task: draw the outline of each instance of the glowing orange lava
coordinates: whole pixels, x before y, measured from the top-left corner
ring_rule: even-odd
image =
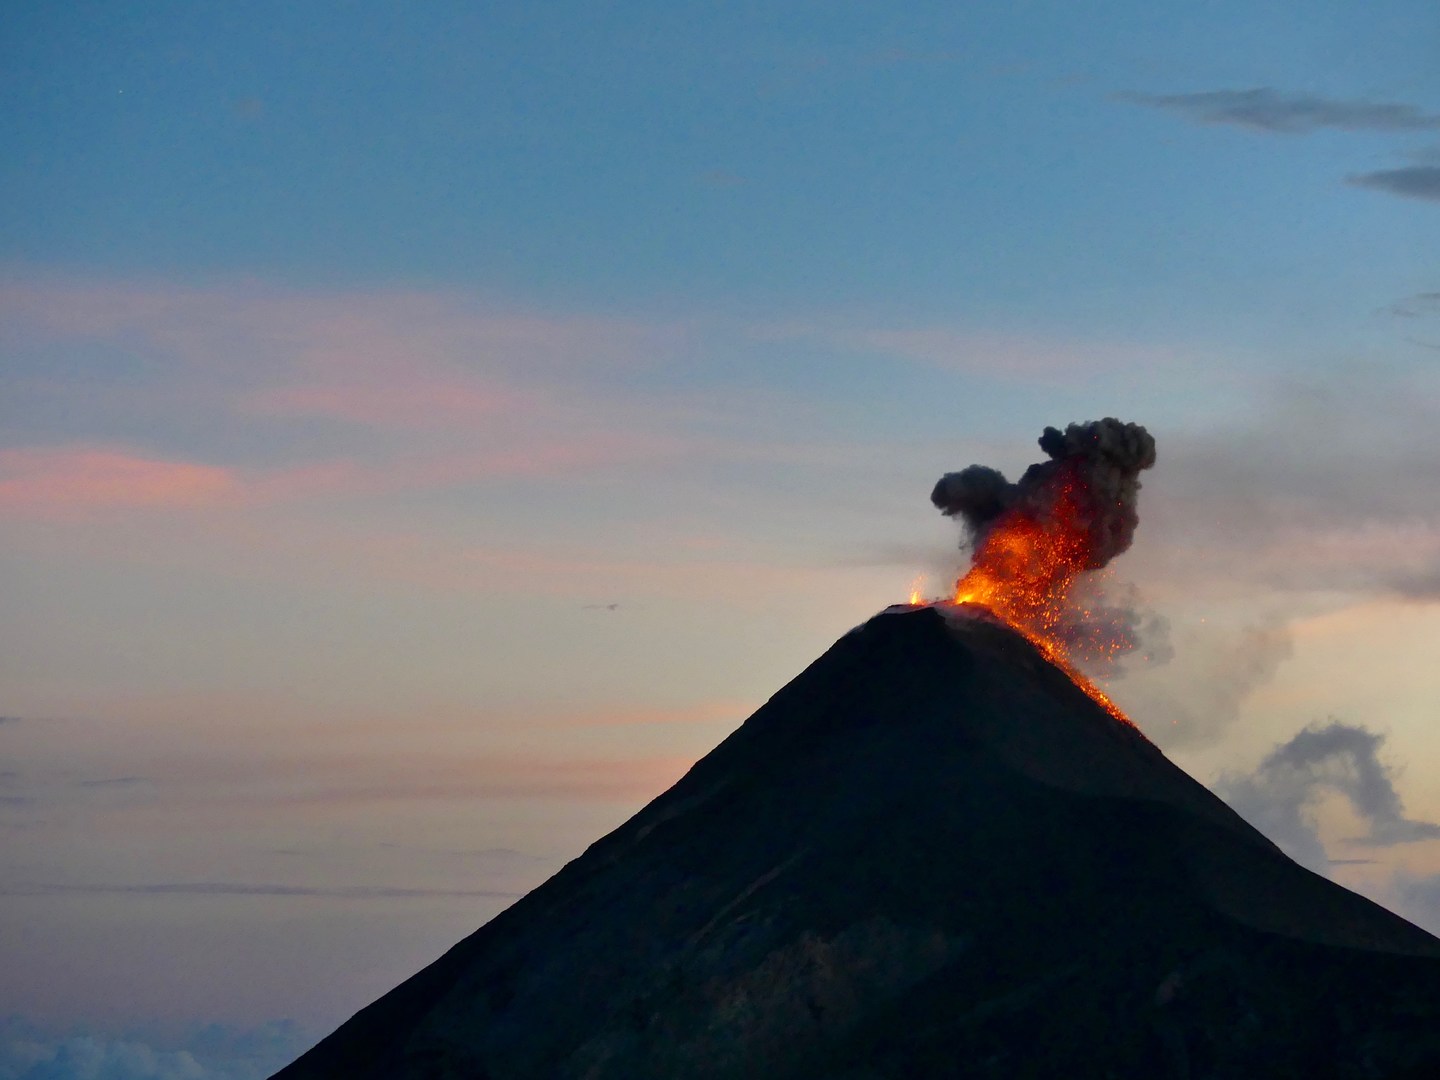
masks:
[[[923,597],[923,591],[925,580],[925,575],[919,575],[914,580],[911,586],[909,598],[909,604],[913,606],[920,606],[926,603]]]
[[[1074,597],[1077,576],[1093,568],[1090,532],[1070,487],[1064,487],[1043,518],[1018,508],[1006,514],[986,535],[975,552],[972,568],[956,583],[955,602],[978,604],[1029,639],[1051,663],[1060,668],[1090,697],[1116,719],[1134,726],[1116,704],[1073,664],[1065,634],[1084,622],[1085,610]],[[1113,653],[1121,647],[1120,641],[1092,642],[1104,653]]]

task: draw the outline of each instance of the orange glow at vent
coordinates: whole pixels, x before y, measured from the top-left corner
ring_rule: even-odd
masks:
[[[1093,568],[1088,528],[1071,480],[1064,484],[1044,520],[1020,510],[1005,515],[984,537],[975,552],[971,569],[957,582],[954,602],[979,605],[1029,639],[1051,663],[1060,668],[1087,694],[1117,720],[1134,725],[1108,696],[1076,667],[1071,655],[1066,633],[1084,622],[1088,613],[1075,597],[1078,576]],[[1125,648],[1121,641],[1091,641],[1091,646],[1104,654],[1113,655]]]

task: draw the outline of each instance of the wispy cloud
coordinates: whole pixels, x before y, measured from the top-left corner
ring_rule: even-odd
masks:
[[[737,724],[754,710],[756,704],[733,701],[705,701],[671,708],[619,708],[611,710],[594,710],[572,711],[534,719],[533,723],[565,727],[629,727],[634,726],[707,724],[719,721],[729,721]]]
[[[372,377],[367,381],[312,382],[259,390],[244,399],[244,407],[277,415],[322,417],[382,428],[440,429],[490,420],[508,410],[515,410],[529,405],[517,391],[497,386],[487,386],[483,380],[452,375],[448,377],[420,371],[385,379]]]
[[[1416,293],[1398,300],[1382,309],[1383,313],[1405,319],[1415,319],[1430,316],[1440,316],[1440,291],[1428,291]]]
[[[200,288],[0,279],[0,348],[98,343],[144,359],[123,392],[139,399],[135,407],[209,413],[232,420],[333,421],[386,433],[446,430],[475,437],[498,428],[499,444],[526,449],[557,429],[582,434],[598,426],[583,421],[598,402],[577,388],[662,364],[685,339],[683,327],[621,318],[525,313],[451,293],[290,291],[242,285]],[[53,392],[72,396],[84,393],[85,377],[72,375]],[[47,377],[38,371],[19,387],[32,392]]]
[[[124,777],[77,780],[58,773],[36,779],[25,788],[24,805],[70,806],[85,793],[126,792],[129,805],[176,808],[188,806],[263,806],[434,801],[462,801],[540,797],[564,799],[628,802],[653,797],[676,781],[694,762],[695,756],[673,755],[620,756],[599,751],[593,756],[580,756],[557,747],[553,753],[455,748],[456,738],[435,738],[436,750],[408,753],[368,746],[358,730],[349,743],[338,746],[328,740],[288,754],[272,752],[252,758],[241,755],[203,759],[154,755],[155,777]]]
[[[1351,175],[1346,181],[1355,186],[1428,201],[1440,201],[1440,166],[1430,165],[1414,165],[1400,168]]]
[[[389,493],[422,491],[507,479],[566,476],[589,473],[628,462],[653,461],[659,455],[684,452],[672,439],[640,433],[617,431],[554,435],[490,447],[460,447],[440,453],[404,453],[386,460],[334,459],[271,469],[238,469],[179,459],[164,459],[124,446],[70,445],[0,449],[0,509],[13,517],[51,520],[160,511],[213,511],[309,500],[382,496]]]
[[[1115,95],[1116,100],[1170,111],[1196,123],[1236,126],[1264,134],[1303,135],[1323,130],[1397,134],[1440,130],[1440,113],[1430,112],[1409,103],[1339,100],[1303,94],[1286,93],[1267,87],[1236,90],[1230,89],[1178,94],[1153,94],[1126,92]],[[1440,200],[1440,166],[1423,163],[1349,175],[1345,181],[1353,186],[1429,201]]]
[[[152,420],[162,439],[178,412],[231,433],[229,458],[213,467],[129,448],[95,430],[76,431],[60,450],[13,449],[6,501],[103,503],[132,506],[187,504],[224,497],[244,482],[275,494],[306,485],[351,484],[381,473],[391,485],[434,479],[572,469],[634,453],[654,454],[656,425],[635,424],[641,411],[625,412],[615,379],[664,364],[685,338],[682,326],[598,316],[555,316],[518,312],[447,293],[286,291],[248,286],[194,288],[16,280],[0,280],[0,349],[54,348],[95,343],[138,357],[134,377],[118,388],[83,369],[57,380],[41,370],[11,375],[11,395],[92,403],[75,415],[111,416],[94,395],[126,394],[131,419]],[[234,459],[236,445],[253,458],[290,458],[257,474]]]
[[[242,486],[232,470],[190,462],[169,461],[140,456],[121,448],[83,445],[48,448],[17,448],[0,451],[0,508],[12,513],[48,514],[77,507],[113,509],[212,506],[237,496]]]
[[[130,788],[150,784],[154,782],[151,778],[142,776],[120,776],[118,777],[109,777],[85,779],[77,781],[78,786],[89,788]]]
[[[1389,583],[1396,593],[1405,599],[1431,603],[1440,599],[1440,558],[1434,566],[1418,570],[1402,570],[1392,575]]]
[[[489,862],[526,864],[551,863],[552,859],[513,848],[501,847],[467,848],[441,848],[422,845],[386,841],[378,843],[376,847],[450,858],[456,858]]]
[[[1294,651],[1293,634],[1288,623],[1273,618],[1244,627],[1231,635],[1182,633],[1179,645],[1188,659],[1183,672],[1152,680],[1132,699],[1138,715],[1154,718],[1154,725],[1146,727],[1147,733],[1166,750],[1208,745],[1218,741],[1240,717],[1242,707],[1258,690],[1270,682]]]
[[[154,357],[205,368],[209,376],[227,374],[233,385],[264,384],[278,375],[447,371],[454,374],[572,374],[591,366],[642,368],[663,359],[684,335],[680,326],[605,316],[549,315],[481,301],[456,292],[288,290],[248,284],[197,287],[25,278],[13,271],[0,280],[0,315],[4,316],[3,340],[18,342],[81,340],[124,344]]]
[[[10,883],[0,887],[0,895],[31,896],[101,894],[231,896],[307,897],[353,900],[458,897],[475,897],[516,899],[521,893],[491,890],[393,887],[385,886],[319,886],[234,882],[163,882],[159,883]]]
[[[1440,129],[1440,114],[1427,112],[1409,103],[1335,100],[1306,94],[1287,93],[1268,87],[1173,94],[1119,93],[1116,100],[1171,111],[1198,123],[1231,125],[1273,134],[1305,134],[1325,129],[1359,132],[1408,132]]]
[[[626,759],[529,757],[497,755],[471,760],[348,760],[332,757],[324,761],[297,761],[290,764],[270,763],[265,774],[253,776],[232,788],[233,799],[268,803],[323,804],[399,801],[496,799],[544,797],[607,801],[629,801],[653,797],[675,782],[694,763],[694,757],[660,756]],[[217,801],[227,801],[224,793],[216,792]]]
[[[1155,482],[1146,488],[1141,514],[1151,537],[1161,532],[1168,572],[1174,579],[1260,583],[1284,591],[1320,590],[1424,598],[1440,564],[1440,524],[1433,509],[1440,504],[1440,474],[1430,465],[1440,454],[1440,409],[1432,376],[1425,372],[1402,378],[1366,371],[1320,383],[1291,379],[1272,387],[1255,412],[1205,434],[1177,433],[1165,440]]]

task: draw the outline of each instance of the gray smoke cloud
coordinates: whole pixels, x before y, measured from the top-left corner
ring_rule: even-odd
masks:
[[[1084,570],[1099,569],[1131,545],[1138,520],[1136,505],[1140,483],[1138,474],[1156,463],[1155,439],[1140,425],[1106,418],[1085,423],[1072,423],[1063,431],[1047,426],[1037,442],[1051,460],[1031,465],[1016,483],[1009,482],[1000,471],[979,464],[942,476],[932,491],[931,501],[941,512],[964,522],[977,548],[1001,521],[1018,514],[1043,523],[1064,514],[1083,536]]]
[[[1150,667],[1168,663],[1174,656],[1170,623],[1164,616],[1146,606],[1138,588],[1134,584],[1111,581],[1096,577],[1081,583],[1072,593],[1078,615],[1057,630],[1070,656],[1086,673],[1099,678],[1116,679],[1136,664]]]
[[[1294,638],[1289,624],[1276,616],[1230,631],[1220,633],[1193,625],[1177,630],[1175,651],[1185,657],[1185,663],[1172,670],[1163,681],[1141,677],[1130,689],[1123,704],[1136,716],[1153,718],[1154,724],[1144,724],[1147,735],[1165,750],[1213,745],[1238,718],[1248,698],[1272,680],[1281,666],[1294,654]]]
[[[1367,832],[1350,840],[1375,847],[1440,838],[1440,824],[1406,818],[1389,768],[1378,758],[1385,737],[1360,726],[1333,721],[1308,727],[1271,751],[1252,774],[1222,777],[1216,786],[1217,793],[1247,820],[1299,862],[1323,874],[1331,865],[1314,820],[1314,809],[1327,790],[1345,797],[1365,824]]]
[[[943,476],[932,490],[931,501],[942,512],[963,522],[974,555],[981,558],[987,539],[1006,524],[1036,524],[1044,537],[1065,548],[1065,558],[1053,562],[1042,559],[1014,568],[1015,575],[1037,591],[1067,595],[1070,601],[1059,625],[1049,625],[1075,662],[1097,677],[1120,675],[1117,660],[1123,655],[1142,657],[1147,663],[1162,663],[1170,658],[1168,625],[1163,618],[1141,607],[1137,590],[1083,574],[1103,567],[1131,546],[1138,521],[1139,472],[1155,465],[1155,442],[1143,426],[1109,418],[1068,425],[1064,431],[1047,426],[1038,442],[1050,460],[1031,465],[1015,484],[994,468],[977,464]]]

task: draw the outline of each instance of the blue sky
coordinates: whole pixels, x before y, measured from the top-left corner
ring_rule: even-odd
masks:
[[[657,793],[848,627],[905,594],[917,573],[939,594],[959,566],[955,534],[925,499],[938,474],[977,461],[1022,470],[1044,425],[1114,415],[1150,426],[1161,461],[1146,477],[1137,547],[1115,568],[1170,625],[1175,658],[1108,687],[1154,740],[1203,780],[1231,793],[1320,870],[1440,929],[1440,846],[1420,824],[1440,820],[1433,647],[1440,630],[1440,78],[1434,5],[851,4],[16,5],[0,41],[0,564],[8,610],[0,641],[0,939],[22,942],[0,979],[4,1079],[87,1052],[139,1075],[253,1075],[408,975]],[[1343,778],[1379,761],[1395,799],[1369,804]],[[1333,721],[1377,735],[1294,741],[1302,728]]]

